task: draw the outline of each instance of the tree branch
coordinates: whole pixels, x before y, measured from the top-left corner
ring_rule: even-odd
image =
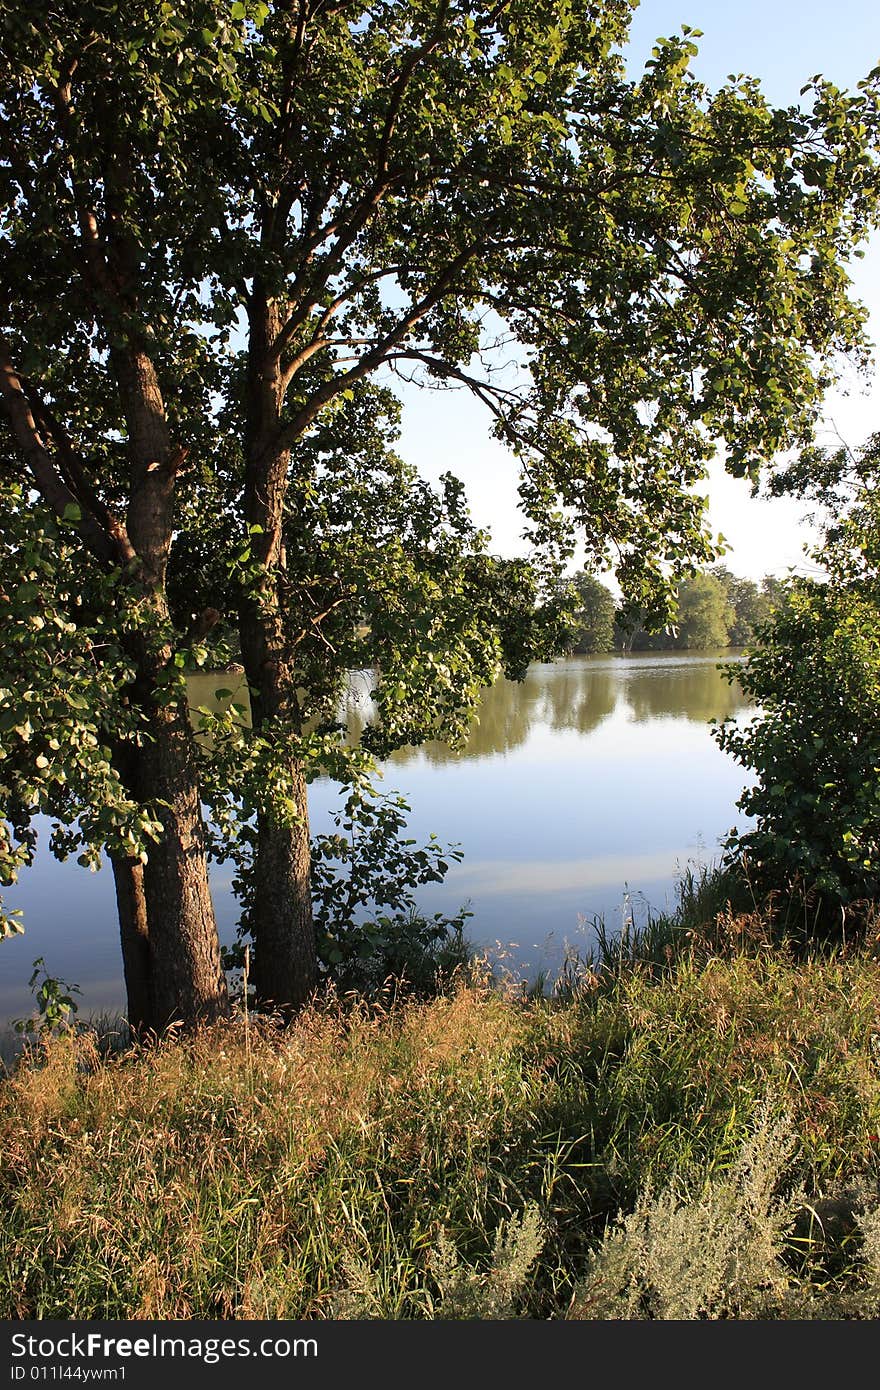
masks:
[[[328,403],[343,391],[357,383],[385,361],[390,350],[402,342],[409,331],[438,304],[464,268],[483,248],[482,243],[476,243],[462,251],[449,263],[426,295],[399,319],[395,327],[378,342],[375,348],[362,356],[350,370],[335,377],[318,389],[307,403],[278,433],[265,453],[275,456],[289,448]]]
[[[36,424],[45,443],[54,445],[59,470],[64,480],[74,493],[81,509],[89,511],[116,544],[121,562],[126,565],[138,559],[123,521],[111,511],[99,496],[87,475],[83,461],[74,447],[67,432],[44,401],[31,379],[21,376],[20,381],[30,401]]]
[[[81,500],[60,474],[43,438],[31,405],[12,362],[8,346],[0,339],[0,396],[15,439],[24,457],[37,490],[61,520],[69,507],[79,510],[79,520],[76,524],[84,543],[93,555],[105,565],[117,566],[122,558],[115,538],[108,533],[89,509],[84,510]]]
[[[325,310],[316,324],[311,340],[286,366],[281,376],[281,386],[282,392],[286,390],[296,373],[315,352],[329,345],[329,341],[321,336],[335,314],[358,293],[368,285],[388,276],[397,273],[400,267],[396,265],[381,269],[365,276],[345,291],[337,296]],[[281,334],[286,334],[286,325]]]
[[[77,65],[73,59],[57,85],[49,89],[69,172],[85,265],[94,288],[100,291],[120,307],[120,287],[110,270],[102,245],[96,214],[80,185],[74,153],[76,146],[76,132],[74,128],[74,109],[72,103],[72,81]]]
[[[291,315],[273,346],[272,359],[277,361],[314,308],[321,288],[326,285],[341,264],[344,256],[390,189],[399,181],[400,175],[391,174],[389,163],[390,149],[407,89],[417,68],[437,47],[441,41],[449,9],[449,0],[441,0],[434,26],[422,44],[411,53],[404,63],[393,86],[377,151],[375,172],[368,188],[354,206],[349,217],[336,215],[331,222],[318,229],[303,249],[304,265],[309,263],[315,250],[339,229],[340,235],[328,255],[321,263],[318,277],[313,277],[308,287],[301,276],[293,288],[294,296],[300,287],[306,291],[295,313]]]

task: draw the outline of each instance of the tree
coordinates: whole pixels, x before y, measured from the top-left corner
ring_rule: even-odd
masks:
[[[575,653],[592,654],[612,651],[614,634],[615,602],[610,590],[595,576],[584,569],[571,581],[574,591],[571,626],[565,640],[567,649]]]
[[[779,476],[777,486],[815,499],[827,509],[825,535],[814,556],[826,572],[820,579],[791,578],[758,634],[760,641],[734,673],[745,691],[761,708],[761,714],[744,728],[727,722],[715,734],[719,743],[756,777],[737,804],[754,819],[754,827],[730,839],[729,851],[735,859],[747,858],[753,878],[762,889],[800,890],[812,900],[816,923],[839,930],[842,909],[859,900],[875,899],[880,891],[880,513],[877,489],[880,435],[875,435],[859,454],[810,452]]]
[[[734,609],[728,600],[726,588],[719,578],[707,571],[682,579],[677,593],[676,623],[677,633],[675,645],[687,649],[705,649],[728,645],[730,632],[735,619]]]
[[[731,646],[745,646],[752,642],[758,629],[768,619],[772,605],[771,589],[766,585],[773,586],[773,576],[766,577],[761,586],[749,579],[735,575],[723,565],[713,567],[711,573],[720,580],[725,589],[728,603],[733,608],[733,616],[729,627],[728,640]]]
[[[806,441],[836,352],[860,348],[862,313],[849,302],[843,261],[877,216],[878,76],[850,95],[817,80],[810,111],[772,109],[748,78],[710,94],[692,77],[693,31],[659,42],[641,80],[626,79],[621,55],[631,7],[627,1],[385,0],[367,7],[344,0],[181,0],[174,4],[56,0],[38,15],[3,0],[0,9],[3,240],[2,385],[8,476],[18,499],[7,552],[21,582],[8,593],[8,622],[22,631],[36,603],[46,663],[57,659],[53,615],[74,627],[78,670],[109,662],[97,714],[71,711],[61,677],[38,688],[44,730],[60,750],[16,734],[5,762],[8,879],[29,854],[28,818],[40,808],[57,817],[59,852],[75,838],[87,860],[106,847],[115,867],[132,995],[152,1026],[224,1008],[205,857],[238,846],[260,999],[291,1010],[307,996],[315,977],[306,783],[320,772],[362,778],[367,755],[434,734],[460,735],[480,689],[503,668],[515,676],[557,626],[552,604],[534,616],[580,540],[591,566],[612,555],[626,600],[656,616],[666,609],[681,572],[714,556],[695,485],[719,437],[733,472],[752,474],[781,448]],[[535,552],[531,561],[500,562],[470,525],[457,483],[429,491],[393,458],[394,410],[386,387],[392,373],[473,392],[519,463],[522,510]],[[188,725],[183,671],[211,659],[234,630],[250,688],[253,728],[205,716],[208,742]],[[375,665],[377,715],[364,750],[345,751],[334,702],[351,661]],[[89,791],[80,749],[80,735],[97,739],[103,772]],[[40,580],[24,579],[32,535],[42,536]],[[4,716],[25,728],[26,702],[11,691]],[[206,842],[202,802],[228,839]]]
[[[662,627],[647,614],[619,613],[614,631],[614,644],[622,650],[701,650],[728,645],[735,620],[734,608],[729,600],[729,586],[717,571],[702,571],[682,578],[677,585],[669,621]]]

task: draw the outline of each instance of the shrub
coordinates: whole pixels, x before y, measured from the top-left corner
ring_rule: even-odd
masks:
[[[463,908],[451,918],[441,914],[427,916],[419,910],[415,894],[421,884],[444,881],[450,862],[462,858],[457,846],[443,847],[433,834],[423,846],[405,835],[409,805],[399,793],[381,795],[366,783],[352,787],[341,810],[334,816],[336,832],[316,837],[313,847],[312,887],[319,960],[325,974],[338,990],[372,994],[391,979],[426,997],[469,957],[463,927],[471,912]]]
[[[729,1174],[709,1180],[697,1194],[687,1198],[673,1185],[655,1195],[650,1186],[642,1191],[632,1212],[614,1222],[590,1262],[588,1275],[575,1297],[571,1315],[595,1319],[689,1319],[759,1315],[785,1295],[788,1281],[781,1258],[785,1233],[792,1225],[800,1199],[775,1197],[794,1146],[790,1125],[766,1112],[760,1119]]]
[[[729,720],[716,731],[717,742],[757,776],[738,801],[739,808],[755,819],[754,827],[729,838],[728,851],[741,858],[746,855],[761,889],[798,887],[815,896],[826,920],[840,921],[840,907],[876,895],[880,881],[880,628],[876,603],[859,590],[811,580],[796,580],[762,632],[762,643],[735,672],[745,691],[761,706],[761,714],[745,727]]]

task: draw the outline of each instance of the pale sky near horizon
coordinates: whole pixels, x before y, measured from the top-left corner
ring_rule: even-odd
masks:
[[[643,0],[633,19],[626,58],[632,74],[640,72],[657,36],[678,33],[683,23],[704,31],[691,70],[712,88],[722,85],[729,74],[747,73],[759,79],[768,99],[779,105],[797,104],[801,87],[818,72],[842,87],[852,89],[880,60],[880,7],[868,0],[838,0],[833,8],[817,0],[740,0]],[[502,447],[491,440],[485,411],[473,400],[458,392],[437,394],[406,389],[402,454],[432,478],[449,468],[465,481],[474,520],[492,531],[494,548],[505,554],[520,551],[521,520],[515,511],[515,463]],[[737,574],[757,579],[766,573],[783,574],[791,567],[806,569],[802,546],[811,534],[802,521],[803,505],[793,501],[752,499],[747,483],[728,477],[719,463],[710,469],[710,526],[724,535],[730,547],[723,561]],[[856,296],[870,309],[868,332],[877,349],[878,366],[867,384],[850,371],[842,387],[829,394],[818,441],[830,447],[840,439],[855,447],[880,425],[880,234],[875,234],[850,271]]]

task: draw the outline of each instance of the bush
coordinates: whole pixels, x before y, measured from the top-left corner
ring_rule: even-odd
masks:
[[[336,832],[316,837],[313,847],[312,886],[319,961],[326,978],[341,992],[377,993],[390,979],[422,997],[430,997],[468,956],[463,927],[471,912],[463,908],[451,918],[438,913],[428,917],[418,909],[415,892],[422,884],[443,881],[451,861],[462,859],[457,846],[443,847],[433,834],[423,846],[405,835],[409,805],[398,793],[382,795],[366,783],[351,788],[343,807],[335,816]]]
[[[737,804],[756,821],[753,828],[729,838],[729,856],[749,863],[752,880],[760,890],[795,890],[806,899],[817,925],[846,922],[850,905],[877,897],[880,875],[880,514],[876,481],[880,474],[880,434],[856,458],[844,450],[833,456],[807,455],[793,472],[791,486],[803,496],[812,496],[826,508],[825,538],[812,557],[825,569],[825,579],[794,578],[784,588],[769,619],[758,630],[759,645],[748,653],[746,663],[728,671],[761,708],[761,715],[744,728],[729,720],[716,730],[717,742],[756,776]]]
[[[788,1124],[767,1112],[761,1117],[728,1174],[710,1179],[699,1192],[689,1196],[671,1185],[656,1195],[648,1185],[639,1195],[633,1211],[611,1224],[598,1250],[591,1256],[586,1280],[576,1293],[571,1315],[597,1319],[685,1319],[760,1316],[779,1303],[789,1284],[782,1258],[785,1234],[791,1228],[802,1199],[799,1193],[780,1198],[776,1195],[794,1145]]]
[[[433,833],[422,846],[406,834],[409,805],[399,793],[381,794],[364,776],[350,784],[342,806],[333,817],[335,829],[312,839],[311,882],[319,977],[339,994],[356,993],[370,997],[381,993],[389,982],[425,999],[442,990],[457,968],[469,962],[471,952],[463,930],[471,912],[464,906],[451,916],[438,913],[427,915],[418,906],[416,891],[421,885],[443,882],[451,862],[462,860],[458,846],[443,846]],[[243,906],[236,943],[222,951],[225,970],[240,971],[244,969],[246,945],[252,960],[254,945],[249,939],[249,877],[247,867],[234,884]]]
[[[716,732],[718,743],[758,777],[737,804],[756,821],[755,828],[731,837],[730,846],[741,856],[745,853],[763,887],[789,887],[796,882],[832,909],[876,895],[880,878],[880,636],[877,607],[856,592],[840,592],[820,582],[797,580],[763,634],[764,643],[737,672],[744,689],[762,708],[762,714],[744,729],[729,720]]]

